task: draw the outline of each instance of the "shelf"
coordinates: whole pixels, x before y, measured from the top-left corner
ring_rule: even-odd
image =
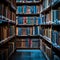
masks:
[[[16,16],[34,16],[38,17],[40,15],[38,14],[16,14]]]
[[[51,6],[46,7],[48,8],[42,9],[44,10],[39,13],[44,14],[45,14],[49,12],[51,10]]]
[[[22,5],[20,6],[25,5],[30,5],[28,6],[36,5],[40,5],[41,2],[25,2],[27,3],[20,2],[16,2],[17,7],[18,6]]]
[[[23,38],[21,39],[30,38],[31,39],[32,37],[32,39],[36,38],[39,39],[41,37],[38,35],[32,35],[20,36],[16,35],[17,38]]]
[[[60,0],[56,0],[56,2],[52,2],[52,4],[51,4],[53,9],[54,9],[60,6]]]
[[[53,26],[51,25],[53,24],[40,24],[40,26],[49,27]]]
[[[16,7],[11,3],[10,7],[12,11],[16,12]]]
[[[12,25],[16,25],[16,22],[15,21],[9,20],[8,23]]]
[[[7,26],[7,24],[16,25],[15,21],[10,20],[7,18],[3,16],[0,16],[0,25],[6,24]]]
[[[22,48],[18,47],[18,48],[15,49],[17,50],[19,49],[24,50],[22,49],[27,50],[36,50],[36,49],[40,50],[40,48]]]
[[[52,43],[50,41],[51,39],[45,36],[40,35],[40,38],[44,40],[41,41],[45,42],[51,49]]]
[[[5,39],[0,41],[0,45],[2,45],[9,41],[10,40],[15,37],[15,35],[11,35],[13,36],[8,36],[10,37],[6,38]]]
[[[16,25],[15,21],[13,21],[1,20],[0,23],[1,21],[0,25],[4,25],[2,24],[6,25],[11,24],[12,25]]]
[[[29,27],[38,26],[40,25],[34,25],[24,24],[26,25],[22,24],[17,24],[16,27]]]
[[[58,47],[52,45],[52,48],[55,53],[60,57],[60,48],[56,48]]]

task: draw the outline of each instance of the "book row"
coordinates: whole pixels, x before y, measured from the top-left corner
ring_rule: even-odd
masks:
[[[25,38],[27,39],[17,39],[16,43],[16,47],[19,48],[39,48],[39,39],[29,39]]]
[[[49,11],[48,13],[43,15],[41,14],[40,20],[40,24],[60,24],[60,6],[58,9]]]
[[[40,23],[40,17],[18,17],[20,16],[16,17],[16,24],[25,24],[36,25],[34,24],[39,25]]]
[[[36,14],[40,12],[40,7],[35,5],[33,6],[29,6],[25,5],[23,6],[17,6],[17,10],[16,13],[19,14]]]
[[[35,26],[37,27],[33,27],[21,28],[17,27],[16,30],[16,35],[24,36],[29,35],[39,35],[39,29],[38,28],[40,27]]]
[[[24,2],[22,3],[29,2],[39,2],[41,0],[16,0],[16,2]]]
[[[5,39],[9,37],[10,36],[15,35],[15,27],[13,26],[0,26],[0,41]]]
[[[1,19],[6,20],[10,20],[15,21],[16,17],[16,16],[15,12],[11,11],[12,10],[8,7],[10,6],[5,6],[2,2],[2,5],[0,2],[0,19],[3,20]]]

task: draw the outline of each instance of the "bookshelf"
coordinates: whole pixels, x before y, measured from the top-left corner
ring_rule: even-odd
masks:
[[[40,36],[39,36],[39,22],[40,22],[40,3],[42,2],[40,0],[31,0],[29,1],[29,0],[16,0],[16,5],[17,5],[17,11],[16,11],[16,37],[17,39],[16,40],[17,42],[16,42],[16,48],[18,49],[19,47],[20,49],[25,49],[26,48],[26,49],[30,49],[31,48],[31,49],[35,49],[34,47],[28,47],[26,48],[26,46],[25,45],[23,45],[22,47],[20,45],[18,45],[18,42],[19,42],[19,44],[26,44],[26,43],[29,44],[27,41],[30,41],[30,40],[32,41],[33,39],[38,39],[39,40]],[[31,43],[32,44],[32,46],[35,46],[33,44],[37,43],[36,45],[38,44],[38,41],[36,40],[37,42],[34,43],[35,42]],[[20,41],[17,41],[19,39],[19,40],[24,40],[20,42]],[[39,48],[38,46],[36,47],[37,50]],[[23,42],[23,41],[25,41]],[[24,46],[24,47],[23,46]]]
[[[60,44],[59,46],[60,42],[58,41],[60,41],[59,37],[60,33],[59,34],[60,30],[59,28],[60,26],[60,21],[59,23],[60,17],[59,19],[60,15],[59,16],[60,12],[60,7],[59,3],[60,5],[60,0],[43,0],[40,5],[40,15],[41,21],[40,26],[39,30],[40,28],[40,36],[41,40],[40,38],[41,43],[39,44],[41,44],[40,48],[43,52],[45,56],[47,59],[48,60],[56,60],[54,59],[60,60],[60,53],[59,55],[60,49]],[[45,3],[46,3],[46,4],[45,5]],[[49,50],[49,51],[48,52],[48,50]],[[55,57],[56,57],[56,58],[55,59]]]
[[[2,0],[4,1],[0,0],[0,52],[2,52],[0,55],[1,56],[0,59],[3,60],[8,60],[9,58],[15,50],[16,49],[15,42],[16,42],[15,39],[16,34],[15,33],[16,19],[16,0],[11,1],[13,0]]]

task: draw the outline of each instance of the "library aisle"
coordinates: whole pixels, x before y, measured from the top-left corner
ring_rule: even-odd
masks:
[[[46,60],[43,54],[40,50],[16,50],[16,52],[11,56],[10,60]]]
[[[60,27],[59,29],[60,25],[60,0],[0,0],[0,60],[60,60]]]

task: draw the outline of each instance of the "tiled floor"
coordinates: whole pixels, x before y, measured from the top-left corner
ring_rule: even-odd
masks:
[[[46,60],[44,56],[40,50],[18,50],[11,56],[10,60]]]

